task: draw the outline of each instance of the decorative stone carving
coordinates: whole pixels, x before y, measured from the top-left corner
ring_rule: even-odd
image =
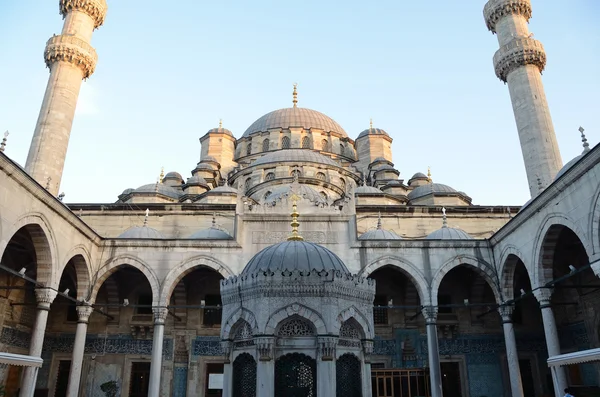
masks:
[[[312,326],[308,322],[301,318],[295,317],[287,321],[282,324],[277,332],[278,336],[283,337],[313,336],[314,332]]]
[[[47,288],[35,288],[35,293],[37,304],[37,308],[41,310],[49,310],[51,304],[54,300],[57,294],[57,291]]]
[[[541,288],[534,291],[533,290],[534,295],[538,301],[541,309],[542,308],[548,307],[550,306],[551,298],[553,291],[552,289],[548,288]]]
[[[261,336],[254,339],[260,361],[269,361],[273,359],[273,354],[274,338],[269,336]]]
[[[160,307],[156,308],[153,308],[154,323],[155,325],[160,324],[164,325],[166,318],[168,314],[168,309],[165,307]]]
[[[330,336],[322,336],[318,338],[318,344],[320,356],[322,361],[333,361],[335,358],[336,349],[338,338]]]
[[[89,318],[90,316],[93,312],[93,307],[89,305],[85,304],[83,305],[77,305],[76,309],[78,316],[78,322],[81,323],[88,323]]]
[[[252,239],[254,244],[276,244],[285,241],[289,235],[289,232],[252,232]],[[337,233],[327,233],[319,231],[303,231],[302,235],[305,241],[307,241],[319,244],[334,244],[338,243],[338,237]]]
[[[504,323],[512,323],[512,315],[514,308],[515,307],[507,305],[505,306],[501,306],[497,309],[502,319],[503,324]]]
[[[520,37],[512,40],[507,44],[501,47],[494,56],[494,62],[495,72],[498,78],[504,82],[507,82],[508,74],[518,68],[527,65],[536,65],[541,73],[544,69],[546,64],[546,54],[543,45],[538,41],[534,39],[525,37]]]
[[[365,358],[365,362],[370,364],[372,353],[373,355],[374,349],[374,342],[371,340],[363,340],[362,343],[363,353]]]
[[[496,33],[496,25],[499,20],[505,16],[514,14],[523,16],[528,22],[532,15],[532,10],[530,0],[491,0],[484,6],[484,16],[487,28],[494,33]]]
[[[107,11],[107,4],[105,0],[60,0],[60,12],[63,16],[64,19],[67,14],[73,11],[77,11],[85,13],[94,20],[94,29],[99,28],[104,22]]]
[[[438,308],[433,306],[427,306],[423,308],[422,312],[427,324],[430,325],[435,325],[437,320]]]
[[[44,55],[46,65],[49,69],[53,63],[60,61],[67,62],[79,67],[82,71],[84,80],[91,76],[94,72],[98,57],[96,51],[86,42],[75,36],[59,35],[49,39],[47,43]]]
[[[222,340],[221,343],[221,347],[223,354],[225,358],[225,362],[228,363],[230,362],[230,358],[233,346],[232,342],[228,340]]]

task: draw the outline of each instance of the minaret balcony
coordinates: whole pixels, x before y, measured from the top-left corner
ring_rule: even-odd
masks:
[[[94,72],[98,57],[94,48],[83,40],[75,36],[67,35],[55,35],[48,40],[45,51],[44,56],[47,67],[50,68],[52,64],[59,61],[68,62],[81,68],[83,72],[83,78],[86,79]]]
[[[527,65],[534,65],[538,67],[541,73],[544,69],[546,64],[546,54],[543,45],[538,41],[529,37],[516,37],[507,44],[501,47],[495,54],[493,59],[496,74],[498,78],[504,82],[507,82],[508,74],[519,67]]]

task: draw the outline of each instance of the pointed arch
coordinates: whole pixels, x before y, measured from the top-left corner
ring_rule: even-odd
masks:
[[[386,256],[379,258],[369,264],[359,272],[359,276],[367,277],[375,271],[384,266],[389,266],[401,270],[413,283],[418,293],[422,305],[426,305],[429,300],[429,295],[427,292],[429,285],[421,271],[413,264],[407,260],[396,256]]]
[[[317,335],[323,335],[328,333],[328,331],[324,321],[320,314],[310,308],[299,303],[294,303],[278,310],[270,316],[265,327],[264,334],[269,335],[273,335],[278,325],[284,320],[289,317],[296,315],[309,321],[315,328]]]
[[[513,299],[514,295],[514,283],[515,271],[518,263],[522,262],[525,266],[529,280],[533,285],[533,281],[531,278],[530,272],[523,260],[524,256],[517,248],[511,245],[506,247],[501,253],[499,262],[500,264],[499,274],[500,282],[500,288],[502,295],[503,301]]]
[[[93,280],[90,296],[88,300],[90,303],[94,303],[100,288],[107,279],[120,268],[124,266],[130,266],[136,268],[145,275],[150,285],[152,291],[153,301],[152,305],[155,306],[159,305],[160,291],[160,284],[156,275],[152,269],[145,263],[138,258],[128,255],[121,255],[108,260],[99,270],[96,274]]]
[[[2,256],[6,247],[14,235],[23,228],[29,233],[35,250],[36,258],[36,281],[42,283],[47,286],[57,288],[59,281],[56,263],[58,256],[58,251],[54,234],[51,228],[48,220],[42,213],[28,213],[19,218],[12,226],[9,234],[11,237],[4,242],[1,250]]]
[[[480,275],[481,275],[490,287],[497,303],[502,303],[502,296],[499,289],[497,276],[494,268],[488,263],[475,257],[464,255],[459,255],[444,263],[435,274],[431,283],[431,304],[436,305],[438,304],[438,294],[441,283],[445,275],[453,269],[461,265],[465,265],[474,270]]]
[[[350,319],[354,319],[360,326],[366,339],[374,339],[374,333],[372,328],[369,322],[363,313],[358,310],[354,305],[342,311],[337,317],[335,324],[336,329],[332,331],[337,334],[341,328],[342,324]]]
[[[262,142],[262,151],[265,152],[270,150],[270,142],[269,138],[265,138]]]
[[[577,224],[564,214],[553,213],[548,215],[541,224],[542,226],[538,231],[536,238],[534,248],[531,256],[534,262],[530,265],[533,269],[532,288],[542,286],[553,279],[553,263],[554,253],[562,226],[570,229],[577,237],[582,244],[588,258],[592,257],[593,250],[583,231],[579,228]]]
[[[246,321],[250,326],[253,332],[253,334],[257,334],[259,331],[257,322],[254,314],[250,311],[244,308],[238,308],[227,320],[221,329],[221,339],[226,340],[230,339],[234,336],[230,333],[235,330],[235,327],[239,321]]]
[[[202,267],[208,268],[213,270],[220,274],[224,279],[234,275],[233,271],[228,266],[214,258],[203,255],[199,255],[186,260],[171,269],[162,283],[162,286],[160,296],[160,305],[167,306],[174,289],[183,277],[197,268]]]
[[[305,135],[302,139],[301,143],[301,147],[306,149],[310,149],[311,147],[310,137],[307,135]]]

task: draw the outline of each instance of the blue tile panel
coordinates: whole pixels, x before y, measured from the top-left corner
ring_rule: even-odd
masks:
[[[188,366],[175,366],[173,370],[173,388],[172,397],[186,397],[186,392],[188,381],[187,377],[188,375]]]
[[[192,356],[221,356],[224,354],[222,350],[220,341],[220,337],[216,336],[203,337],[199,336],[193,341],[192,346]]]

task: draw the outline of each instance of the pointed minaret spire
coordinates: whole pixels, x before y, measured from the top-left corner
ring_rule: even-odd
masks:
[[[442,227],[445,228],[447,227],[447,220],[446,211],[445,207],[442,207],[443,220],[443,224]]]
[[[293,88],[293,107],[296,108],[297,106],[298,101],[297,96],[297,83],[294,83]]]
[[[9,131],[6,131],[4,134],[4,136],[2,142],[0,144],[0,152],[4,152],[5,150],[7,138],[9,134]]]
[[[148,208],[147,208],[145,212],[145,216],[144,220],[143,227],[146,227],[147,225],[148,218],[149,216],[149,212],[150,212]]]
[[[302,198],[294,193],[290,197],[292,200],[292,211],[291,215],[292,221],[290,224],[292,228],[291,234],[287,240],[290,241],[304,241],[303,237],[299,235],[298,230],[299,225],[298,218],[299,214],[297,211],[297,200]]]
[[[379,212],[378,216],[377,229],[380,230],[382,229],[381,214],[381,212]]]
[[[581,137],[584,149],[582,154],[584,154],[590,151],[589,145],[587,141],[587,139],[584,133],[584,128],[580,126],[579,128],[580,134],[581,132]]]

